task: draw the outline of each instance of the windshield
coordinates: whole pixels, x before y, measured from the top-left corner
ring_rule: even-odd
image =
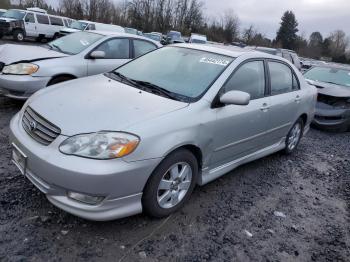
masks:
[[[131,28],[125,28],[125,33],[133,34],[137,35],[138,33],[139,32],[135,29]]]
[[[160,42],[161,41],[161,37],[159,35],[153,34],[146,34],[148,33],[144,34],[144,36],[153,40],[156,41]]]
[[[206,44],[206,41],[205,40],[195,39],[192,38],[191,41],[191,43],[202,44]]]
[[[70,26],[70,28],[71,28],[83,31],[87,27],[88,23],[84,22],[77,21],[73,21]]]
[[[170,37],[172,39],[180,39],[181,37],[181,33],[180,32],[172,31],[168,33],[167,36],[168,37]]]
[[[307,79],[322,82],[333,83],[339,85],[346,86],[350,87],[350,68],[349,70],[345,69],[329,68],[325,67],[314,67],[305,73],[304,76]]]
[[[104,37],[104,36],[99,34],[87,32],[78,32],[76,33],[67,35],[51,42],[47,45],[51,48],[63,53],[74,55],[79,53],[81,52],[90,46],[97,41]]]
[[[0,11],[0,18],[5,12],[4,11]]]
[[[209,52],[179,47],[165,47],[149,53],[118,68],[115,72],[135,81],[140,81],[150,83],[170,92],[186,97],[188,101],[194,101],[203,94],[220,75],[233,60],[233,58]]]
[[[15,10],[9,10],[3,14],[2,17],[9,18],[17,19],[18,20],[22,20],[25,15],[25,11]]]

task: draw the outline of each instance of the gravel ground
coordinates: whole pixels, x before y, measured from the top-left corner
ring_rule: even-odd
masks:
[[[141,215],[110,222],[92,222],[77,218],[52,206],[38,190],[20,174],[10,161],[10,146],[8,142],[9,122],[12,116],[19,110],[23,103],[0,97],[0,261],[7,261],[158,261],[280,261],[349,261],[350,253],[350,223],[349,219],[350,191],[350,137],[349,133],[337,134],[313,130],[303,139],[297,152],[290,157],[278,153],[246,165],[207,185],[196,189],[188,204],[179,212],[165,219],[158,220]]]
[[[303,139],[297,152],[290,157],[278,153],[246,165],[207,185],[196,189],[188,204],[179,212],[165,219],[158,220],[141,215],[110,222],[92,222],[77,218],[54,207],[46,200],[45,196],[23,177],[10,161],[11,149],[8,140],[10,118],[22,107],[23,103],[0,97],[0,261],[171,261],[349,261],[350,253],[350,133],[341,134],[329,133],[313,130]]]

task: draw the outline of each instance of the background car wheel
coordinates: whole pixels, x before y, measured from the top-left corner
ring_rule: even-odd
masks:
[[[286,141],[286,145],[285,150],[284,150],[286,154],[290,154],[294,152],[296,149],[300,141],[303,134],[304,124],[303,120],[300,118],[292,127],[287,136]]]
[[[75,77],[67,76],[59,76],[54,78],[48,83],[47,87],[48,86],[56,84],[67,81],[75,79],[73,78]]]
[[[144,190],[142,200],[143,209],[148,215],[159,218],[167,216],[172,213],[181,208],[189,198],[196,184],[198,173],[198,164],[196,158],[190,151],[183,149],[174,152],[164,159],[161,163],[155,170],[149,179]]]
[[[15,30],[13,34],[14,41],[15,40],[20,42],[24,41],[25,35],[23,31],[21,30]]]

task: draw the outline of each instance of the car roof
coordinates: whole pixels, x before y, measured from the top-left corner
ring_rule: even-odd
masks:
[[[340,69],[350,71],[350,65],[341,64],[333,63],[326,63],[322,64],[315,64],[311,67],[320,67],[334,69]]]
[[[112,36],[126,37],[138,39],[146,40],[155,44],[159,47],[162,46],[157,42],[152,40],[152,39],[144,37],[140,35],[131,34],[127,33],[119,32],[108,31],[90,30],[91,31],[86,31],[84,32],[94,33],[106,36],[109,36],[114,37]]]

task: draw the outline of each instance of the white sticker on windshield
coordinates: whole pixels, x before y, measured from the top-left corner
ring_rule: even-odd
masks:
[[[89,44],[89,42],[83,39],[79,41],[81,42],[80,43],[84,46],[90,45]]]
[[[199,62],[201,63],[216,64],[214,65],[227,66],[230,62],[230,61],[222,59],[218,59],[214,58],[202,57],[204,58],[201,58]]]

